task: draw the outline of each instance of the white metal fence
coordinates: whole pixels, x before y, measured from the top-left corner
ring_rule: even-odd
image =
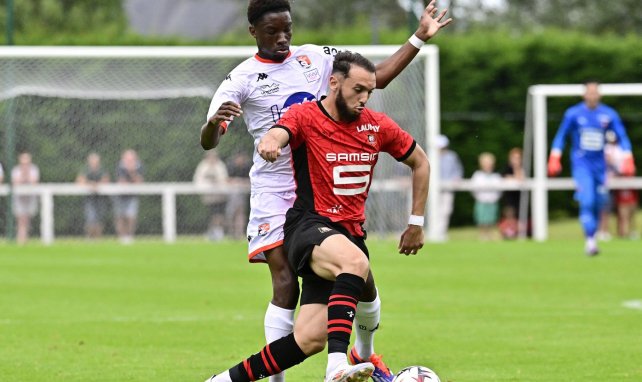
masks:
[[[192,183],[150,183],[134,185],[112,184],[100,185],[95,192],[101,195],[154,195],[161,196],[162,223],[162,237],[165,242],[172,243],[177,239],[177,224],[176,199],[177,195],[193,195],[216,194],[228,195],[242,193],[249,194],[249,187],[244,185],[228,185],[215,187],[209,186],[198,186]],[[88,187],[71,183],[42,183],[37,185],[28,185],[16,186],[11,189],[8,185],[0,185],[0,197],[6,197],[12,193],[18,195],[38,195],[40,202],[40,236],[43,244],[52,244],[55,238],[54,229],[54,211],[55,207],[54,196],[77,196],[88,195],[92,192]],[[398,180],[379,180],[371,186],[371,195],[381,192],[398,192],[407,193],[409,204],[411,189],[406,181],[402,182]],[[535,182],[532,178],[521,181],[506,179],[484,189],[506,191],[513,190],[532,191],[535,187]],[[480,189],[479,185],[465,179],[458,181],[441,181],[441,190],[446,191],[467,192]],[[642,189],[642,177],[610,179],[608,185],[610,189]],[[548,179],[547,190],[571,190],[575,188],[575,184],[572,178]],[[404,211],[399,211],[400,214],[409,214],[409,207]],[[533,214],[534,220],[542,214]]]

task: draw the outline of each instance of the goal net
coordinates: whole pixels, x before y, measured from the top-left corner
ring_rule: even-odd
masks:
[[[205,154],[199,143],[199,135],[212,95],[225,76],[243,60],[255,53],[256,47],[6,47],[0,49],[0,69],[2,76],[0,87],[0,110],[2,121],[0,129],[0,160],[5,170],[5,182],[0,187],[0,236],[10,235],[14,232],[9,182],[11,169],[19,152],[29,152],[40,171],[41,185],[52,185],[45,191],[52,195],[51,202],[34,218],[31,235],[36,236],[49,229],[49,235],[79,237],[83,235],[83,195],[68,190],[84,166],[89,152],[99,153],[104,168],[114,181],[120,156],[126,149],[134,149],[139,155],[146,184],[159,185],[148,189],[140,196],[137,235],[161,236],[168,217],[174,220],[177,235],[200,236],[206,231],[211,215],[198,192],[180,191],[171,202],[163,204],[164,187],[170,184],[191,184],[195,169]],[[387,113],[414,137],[425,149],[428,136],[438,133],[437,47],[426,46],[415,60],[384,90],[375,92],[368,106]],[[403,230],[409,214],[409,170],[383,155],[376,170],[368,206],[367,228],[370,232],[386,234]],[[240,118],[232,126],[216,150],[228,167],[239,152],[251,158],[253,142]],[[377,62],[395,52],[397,47],[364,47],[346,47],[359,52]],[[106,210],[105,233],[113,236],[114,226],[110,195],[105,197]],[[244,237],[245,216],[242,232],[234,231],[235,237]],[[435,110],[432,121],[428,119],[427,108]],[[41,188],[33,191],[38,197],[44,192]],[[433,89],[427,86],[432,77]],[[427,133],[430,122],[434,127]]]
[[[576,84],[568,84],[564,85],[535,85],[530,87],[528,92],[524,141],[524,164],[528,174],[532,163],[533,171],[533,181],[530,187],[532,194],[531,202],[532,206],[533,239],[540,241],[548,239],[548,192],[552,190],[571,190],[575,188],[573,180],[569,178],[547,178],[547,162],[549,150],[549,143],[553,138],[548,135],[553,131],[549,128],[559,126],[559,121],[553,126],[548,125],[549,120],[548,103],[553,99],[561,97],[575,97],[578,103],[585,90],[584,85]],[[600,92],[603,96],[642,96],[642,84],[601,84],[599,88]],[[609,180],[608,187],[612,189],[625,188],[642,189],[642,178],[624,178]],[[520,215],[526,217],[527,200],[525,191],[523,194]],[[568,150],[565,154],[568,158]]]

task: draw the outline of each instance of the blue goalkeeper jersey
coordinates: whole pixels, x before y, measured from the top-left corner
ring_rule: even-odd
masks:
[[[571,144],[571,162],[573,167],[585,165],[597,169],[606,168],[604,149],[606,131],[610,129],[615,132],[620,146],[625,151],[631,151],[631,143],[619,116],[615,110],[603,104],[598,104],[595,109],[591,109],[583,102],[582,102],[567,109],[563,120],[552,143],[552,149],[562,152],[564,148],[567,136],[570,136]]]

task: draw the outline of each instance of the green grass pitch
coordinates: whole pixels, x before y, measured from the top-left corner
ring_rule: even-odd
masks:
[[[642,249],[639,241],[613,241],[602,245],[603,253],[595,258],[584,257],[579,234],[576,239],[554,239],[546,243],[522,242],[479,242],[461,237],[446,244],[428,244],[418,257],[406,257],[396,253],[394,240],[369,240],[373,268],[383,302],[381,327],[376,338],[376,347],[394,371],[413,364],[427,365],[437,371],[444,382],[515,381],[642,381]],[[271,293],[267,266],[245,262],[245,243],[182,242],[174,245],[140,241],[129,247],[113,243],[61,242],[49,247],[33,244],[23,247],[0,243],[0,381],[118,381],[202,381],[213,373],[228,368],[263,346],[263,313]],[[325,351],[287,372],[290,382],[322,381],[326,358]]]

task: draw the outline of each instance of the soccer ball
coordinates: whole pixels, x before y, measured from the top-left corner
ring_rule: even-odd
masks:
[[[440,379],[435,372],[428,368],[424,366],[410,366],[403,369],[398,372],[392,382],[441,382]]]

